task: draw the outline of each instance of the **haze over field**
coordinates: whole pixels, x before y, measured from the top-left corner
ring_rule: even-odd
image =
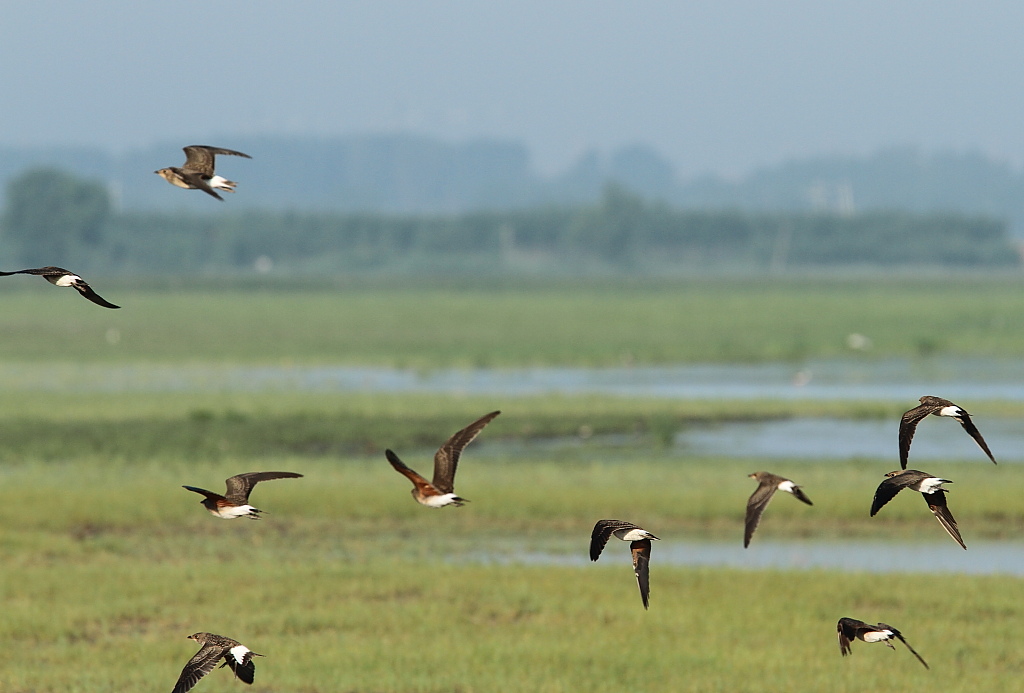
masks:
[[[981,247],[957,230],[953,249],[916,262],[1012,265],[1018,258],[1005,237],[1024,239],[1024,134],[1018,126],[1024,70],[1016,35],[1024,10],[1009,3],[985,2],[965,8],[953,3],[764,3],[745,0],[724,6],[692,7],[659,1],[630,5],[568,1],[479,7],[468,2],[247,4],[240,10],[190,2],[169,7],[104,0],[84,7],[43,3],[9,9],[0,33],[0,57],[6,89],[0,92],[0,186],[6,188],[33,167],[51,166],[105,185],[113,213],[160,210],[211,215],[253,209],[307,213],[451,214],[557,206],[584,209],[605,200],[609,181],[647,199],[683,208],[851,215],[896,210],[927,215],[917,226],[934,227],[952,211],[956,227],[1001,224],[996,247],[977,259],[960,249]],[[227,204],[170,189],[151,171],[182,162],[181,145],[208,143],[248,152],[254,159],[218,160],[218,171],[241,184]],[[791,263],[790,231],[770,228],[746,255],[777,268]],[[536,255],[520,226],[504,218],[492,225],[493,246]],[[265,247],[243,247],[218,233],[230,265],[249,266],[258,257],[285,258]],[[7,203],[4,244],[42,246]],[[896,222],[868,221],[898,236],[881,242],[843,229],[838,236],[887,249],[911,244]],[[903,255],[880,258],[841,250],[847,263],[898,263]],[[132,251],[93,247],[121,270]],[[295,246],[291,216],[269,234]],[[130,239],[158,222],[131,219]],[[68,229],[70,224],[42,218],[37,227]],[[54,209],[60,205],[27,200],[29,209]],[[113,243],[109,229],[91,235]]]
[[[1024,6],[1006,1],[920,3],[904,1],[678,3],[665,0],[636,3],[566,1],[483,4],[465,1],[344,3],[320,2],[253,2],[238,7],[189,1],[170,4],[105,0],[84,4],[45,1],[7,6],[0,30],[0,62],[5,87],[0,93],[0,145],[77,144],[120,151],[157,142],[217,142],[243,135],[342,136],[353,134],[411,132],[458,142],[480,137],[524,141],[542,174],[564,170],[590,149],[607,152],[639,142],[661,152],[684,178],[703,173],[743,174],[758,166],[826,154],[866,155],[891,145],[915,145],[927,150],[972,150],[1017,164],[1024,161],[1024,129],[1020,129],[1024,75],[1019,29],[1024,23]]]

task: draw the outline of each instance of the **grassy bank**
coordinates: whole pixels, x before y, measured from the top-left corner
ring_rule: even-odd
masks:
[[[1024,310],[1020,279],[942,278],[931,279],[799,280],[713,280],[653,283],[445,285],[407,286],[346,284],[309,289],[265,285],[197,291],[186,286],[157,290],[120,282],[96,286],[125,309],[110,312],[85,304],[76,295],[46,286],[8,288],[16,278],[6,280],[0,297],[0,359],[13,360],[288,363],[343,363],[425,368],[449,366],[569,365],[576,366],[789,360],[865,355],[849,351],[846,337],[855,332],[871,339],[870,356],[984,355],[1012,357],[1024,352],[1024,325],[1014,318]]]
[[[670,447],[675,434],[684,428],[716,422],[760,420],[798,416],[885,418],[896,421],[903,408],[898,404],[782,401],[685,401],[604,396],[470,397],[414,394],[174,393],[143,395],[135,393],[76,393],[72,396],[59,392],[21,392],[0,401],[0,462],[13,466],[27,460],[66,461],[69,450],[94,456],[100,466],[113,461],[179,460],[210,461],[228,457],[282,455],[307,456],[378,454],[385,448],[436,447],[449,435],[489,410],[501,409],[503,414],[489,427],[484,441],[523,442],[565,437],[600,448],[608,434],[622,436],[618,446],[653,451]],[[972,403],[971,412],[982,417],[991,412],[1003,415],[1017,411],[1012,405]]]
[[[663,568],[652,574],[652,609],[644,613],[631,589],[628,565],[553,568],[463,566],[383,560],[373,563],[323,559],[312,562],[245,560],[228,555],[206,563],[208,574],[199,574],[173,562],[128,565],[105,557],[77,565],[59,580],[53,565],[24,566],[9,572],[4,624],[4,690],[18,692],[168,690],[196,646],[184,636],[200,628],[233,635],[267,657],[257,660],[256,690],[313,693],[443,691],[573,692],[682,691],[932,691],[1014,690],[1022,669],[1016,641],[1023,584],[1008,578],[893,576],[914,588],[898,598],[874,576],[825,573],[763,573]],[[857,642],[850,658],[839,657],[834,622],[844,614],[893,622],[932,665],[928,672],[906,652]],[[237,687],[223,668],[200,684],[210,691]],[[229,589],[209,590],[211,572],[233,576]],[[37,618],[44,607],[51,618]]]
[[[0,522],[11,531],[53,533],[56,537],[102,536],[129,552],[144,555],[179,536],[175,532],[164,538],[165,524],[197,531],[210,525],[195,496],[179,487],[186,484],[220,491],[226,477],[246,470],[281,469],[307,474],[308,480],[274,482],[258,486],[254,503],[272,514],[272,526],[286,532],[289,546],[306,546],[312,554],[325,548],[321,543],[329,526],[345,527],[394,549],[406,535],[411,520],[440,532],[438,543],[450,532],[478,543],[511,538],[540,542],[547,550],[575,552],[584,544],[595,521],[602,517],[621,517],[652,526],[653,532],[681,539],[739,540],[746,501],[756,484],[746,475],[762,467],[797,480],[815,502],[813,509],[781,496],[768,509],[758,537],[827,539],[839,537],[944,541],[948,539],[917,495],[905,491],[874,518],[867,516],[873,494],[884,474],[899,465],[884,461],[815,463],[780,460],[769,463],[721,458],[688,459],[678,455],[581,447],[515,451],[475,444],[460,464],[458,491],[472,503],[457,511],[427,514],[409,498],[410,483],[392,470],[381,454],[366,458],[277,457],[225,459],[215,462],[132,461],[117,463],[86,456],[74,463],[26,464],[0,472]],[[926,470],[954,480],[948,500],[968,544],[981,539],[1018,539],[1024,527],[1024,512],[1014,496],[1024,484],[1024,465],[929,461]],[[432,449],[398,447],[398,452],[410,466],[430,475]],[[36,508],[57,502],[62,512],[48,514]],[[117,503],[117,498],[145,498],[144,503]]]

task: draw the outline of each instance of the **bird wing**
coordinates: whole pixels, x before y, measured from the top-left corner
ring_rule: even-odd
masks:
[[[864,628],[868,625],[861,621],[843,616],[837,623],[837,633],[841,654],[845,656],[852,653],[851,643],[856,637],[858,629]]]
[[[922,494],[929,508],[939,522],[951,537],[963,548],[967,548],[962,539],[958,529],[956,521],[952,514],[949,510],[947,504],[944,491],[940,489],[928,494]]]
[[[182,168],[183,170],[195,172],[208,177],[213,177],[215,169],[215,155],[229,155],[252,158],[248,155],[234,150],[200,145],[192,145],[182,148],[186,155],[186,161]]]
[[[452,493],[454,489],[454,479],[461,454],[464,448],[473,441],[487,424],[500,414],[500,411],[494,411],[480,418],[450,437],[446,443],[439,448],[434,457],[434,469],[432,483],[437,490],[443,493]]]
[[[778,480],[773,478],[761,481],[757,489],[753,492],[748,501],[746,513],[744,541],[744,548],[748,546],[755,531],[759,524],[763,512],[778,488]]]
[[[806,504],[813,506],[813,504],[809,498],[802,490],[801,486],[794,485],[791,493],[798,499]]]
[[[404,464],[392,450],[386,448],[385,452],[386,458],[394,469],[408,478],[420,492],[426,495],[437,495],[437,490],[425,478]]]
[[[907,479],[901,476],[887,478],[881,482],[875,492],[870,513],[872,517],[886,504],[899,493],[898,492],[914,481]]]
[[[224,496],[201,488],[189,486],[184,486],[182,487],[193,492],[198,493],[205,496],[206,498],[218,501],[226,500]]]
[[[106,308],[117,309],[121,306],[110,303],[97,294],[85,281],[79,279],[78,281],[74,281],[72,285],[82,296],[96,304]]]
[[[237,678],[248,684],[252,684],[254,680],[255,670],[255,665],[252,659],[255,656],[263,656],[245,649],[241,660],[237,659],[235,655],[235,650],[243,648],[244,646],[239,645],[229,649],[224,654],[224,661],[221,667],[228,666]]]
[[[630,546],[632,554],[633,566],[644,608],[648,610],[649,602],[649,566],[651,551],[651,539],[642,539],[631,542]]]
[[[180,169],[187,172],[197,173],[208,178],[214,176],[215,166],[215,149],[206,146],[196,145],[183,147],[187,159]]]
[[[226,480],[227,490],[225,496],[229,501],[242,505],[246,503],[251,492],[257,482],[269,480],[287,478],[302,478],[302,474],[287,472],[269,471],[271,472],[253,472],[236,475]]]
[[[17,274],[26,274],[40,276],[45,276],[50,275],[61,276],[69,274],[74,274],[65,269],[53,266],[47,266],[47,267],[27,269],[9,272],[0,272],[0,276],[9,276]]]
[[[906,640],[902,635],[900,631],[887,624],[879,623],[878,626],[890,630],[896,638],[902,642],[908,649],[922,664],[927,669],[931,669],[925,661],[919,654]]]
[[[929,404],[922,404],[907,411],[902,416],[899,429],[899,446],[901,469],[906,469],[907,467],[910,446],[918,424],[922,419],[941,408],[941,405]]]
[[[640,528],[636,525],[626,521],[611,519],[602,519],[597,522],[592,531],[590,547],[590,556],[592,561],[597,561],[601,553],[614,532],[620,529],[638,529]]]
[[[221,201],[225,201],[207,182],[213,175],[207,176],[201,173],[196,172],[183,169],[179,169],[181,176],[195,189],[199,189]]]
[[[186,693],[201,679],[214,669],[218,661],[224,654],[226,648],[220,645],[208,644],[202,647],[189,661],[183,669],[172,693]]]
[[[957,417],[957,419],[965,430],[978,444],[983,450],[992,462],[995,464],[996,462],[985,441],[968,414],[964,412],[961,417]]]

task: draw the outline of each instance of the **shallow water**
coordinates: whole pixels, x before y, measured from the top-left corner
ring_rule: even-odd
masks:
[[[967,538],[968,550],[963,550],[951,540],[943,543],[933,542],[919,544],[899,542],[856,541],[846,540],[829,542],[819,541],[784,542],[760,541],[755,537],[749,548],[744,549],[739,538],[734,542],[687,542],[664,540],[655,542],[652,548],[652,571],[660,564],[683,566],[709,566],[756,570],[770,569],[791,570],[834,570],[875,573],[947,573],[1024,575],[1024,544],[1009,542],[972,542]],[[571,554],[523,550],[503,552],[478,552],[465,557],[468,561],[486,563],[512,563],[530,565],[585,565],[591,562],[584,551]],[[612,542],[602,555],[601,561],[619,561],[629,566],[628,546]]]
[[[755,458],[853,459],[857,458],[898,460],[898,420],[856,420],[796,418],[785,420],[713,424],[681,431],[675,438],[675,446],[687,455]],[[920,423],[911,448],[912,459],[960,459],[991,465],[989,459],[958,423],[950,419],[929,417]],[[976,419],[975,422],[998,462],[1024,461],[1024,423],[1014,419]]]
[[[586,368],[466,369],[417,370],[335,366],[110,365],[36,364],[29,363],[0,365],[0,386],[9,391],[182,392],[415,392],[489,395],[596,394],[694,399],[805,399],[898,400],[913,404],[924,393],[950,398],[1024,401],[1024,360],[978,359],[888,359],[877,361],[842,360],[812,361],[801,364],[740,364],[590,369]]]

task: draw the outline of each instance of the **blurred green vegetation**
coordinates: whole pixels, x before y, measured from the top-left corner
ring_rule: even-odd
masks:
[[[860,266],[1018,267],[1021,261],[1003,220],[945,212],[870,211],[856,214],[719,210],[683,210],[643,199],[622,186],[609,183],[599,201],[575,207],[544,206],[527,209],[415,215],[250,210],[217,214],[115,211],[101,183],[46,169],[29,171],[9,182],[2,234],[6,256],[31,265],[65,263],[76,257],[74,272],[190,274],[278,266],[290,272],[338,273],[345,272],[416,275],[509,273],[547,275],[624,273],[642,275],[692,271],[755,270],[781,272],[789,268]]]
[[[70,448],[83,455],[97,455],[96,464],[105,465],[116,461],[165,460],[213,460],[246,456],[289,455],[314,458],[328,455],[381,454],[385,448],[437,447],[446,437],[486,412],[503,408],[504,414],[487,428],[488,439],[516,443],[564,438],[605,446],[603,435],[625,436],[626,445],[656,452],[671,446],[675,434],[685,427],[715,422],[762,420],[800,416],[897,418],[904,407],[898,404],[862,402],[851,408],[848,404],[793,401],[685,401],[604,396],[453,397],[419,394],[305,394],[267,392],[226,394],[176,393],[153,396],[130,393],[76,395],[70,398],[60,393],[23,393],[0,404],[0,463],[17,464],[25,460],[62,461]],[[972,413],[983,416],[992,411],[1008,415],[1004,404],[990,407],[972,402]],[[1010,410],[1024,412],[1024,403]]]
[[[983,356],[1015,358],[1024,352],[1024,323],[1012,316],[1024,314],[1024,281],[1020,278],[975,276],[771,279],[582,282],[510,281],[424,282],[324,280],[316,290],[303,283],[254,278],[234,284],[227,280],[159,283],[86,277],[99,293],[125,308],[111,312],[86,303],[70,289],[56,289],[37,277],[0,277],[0,357],[5,361],[197,363],[325,363],[417,368],[531,366],[618,366],[707,362],[721,363],[783,361],[841,357],[864,359],[888,357]],[[866,336],[869,347],[853,350],[848,342],[851,333]]]

